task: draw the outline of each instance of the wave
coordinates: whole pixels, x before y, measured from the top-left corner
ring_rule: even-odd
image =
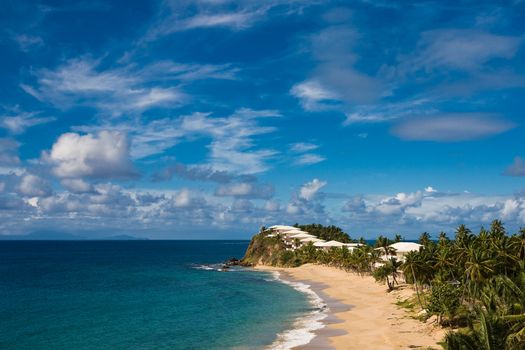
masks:
[[[294,282],[286,280],[280,278],[280,272],[272,272],[273,279],[285,284],[289,285],[298,291],[307,295],[309,301],[314,308],[314,310],[303,316],[295,320],[293,324],[293,328],[278,334],[276,340],[268,348],[272,350],[284,350],[307,344],[315,337],[314,331],[325,327],[325,324],[321,321],[328,316],[329,308],[322,298],[312,290],[310,285],[300,282]]]
[[[207,264],[209,265],[203,264],[199,264],[201,265],[195,264],[191,265],[191,268],[199,270],[214,271],[224,272],[226,271],[230,272],[241,271],[242,269],[243,268],[237,266],[233,267],[229,267],[225,268],[223,263],[219,263],[217,264]]]
[[[217,268],[213,267],[210,265],[195,265],[191,266],[193,269],[204,270],[210,271],[213,270],[217,270]]]

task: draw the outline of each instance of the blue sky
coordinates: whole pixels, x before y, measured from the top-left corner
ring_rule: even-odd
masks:
[[[525,2],[486,2],[280,1],[182,0],[176,1],[13,1],[4,4],[0,25],[0,235],[14,235],[35,232],[74,232],[94,238],[124,233],[151,238],[247,238],[262,225],[318,222],[339,225],[354,237],[400,233],[411,239],[423,231],[451,233],[462,222],[476,229],[499,217],[513,231],[525,225],[525,132],[522,125],[525,90]]]

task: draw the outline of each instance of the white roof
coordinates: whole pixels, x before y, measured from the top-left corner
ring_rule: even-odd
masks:
[[[275,225],[270,227],[269,228],[269,229],[273,229],[279,231],[297,230],[297,228],[292,226],[280,225]]]
[[[348,247],[359,247],[364,245],[360,243],[359,243],[345,243],[344,245]]]
[[[316,237],[307,233],[296,233],[298,234],[293,234],[288,237],[293,238],[295,239],[296,238],[302,239],[300,238],[316,238]]]
[[[414,251],[419,251],[419,250],[422,246],[423,245],[417,243],[411,242],[398,242],[389,246],[389,247],[395,249],[397,253],[398,252],[403,253]]]
[[[281,232],[288,235],[289,234],[304,233],[308,233],[308,232],[297,229],[292,229],[294,230],[287,230]]]
[[[304,238],[299,241],[303,242],[324,242],[326,241],[315,237],[306,237],[308,238]]]
[[[342,247],[346,244],[337,241],[331,240],[333,241],[323,242],[319,242],[314,244],[315,246],[322,247]]]

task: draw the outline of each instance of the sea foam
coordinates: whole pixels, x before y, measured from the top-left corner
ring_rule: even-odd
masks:
[[[277,280],[282,283],[289,285],[298,291],[307,295],[309,301],[314,308],[312,311],[294,321],[293,328],[278,334],[277,338],[269,347],[269,349],[276,350],[284,350],[307,344],[315,337],[314,331],[322,328],[326,325],[321,321],[326,318],[328,315],[329,308],[322,298],[312,290],[310,285],[300,282],[295,282],[281,279],[279,272],[272,272],[274,280]]]

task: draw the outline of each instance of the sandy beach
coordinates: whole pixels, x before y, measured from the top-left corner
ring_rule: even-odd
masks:
[[[322,296],[333,301],[328,303],[332,313],[327,320],[327,326],[321,330],[316,338],[309,344],[300,349],[371,349],[379,350],[400,349],[415,349],[442,348],[436,343],[443,338],[445,331],[431,324],[427,324],[411,318],[407,311],[394,304],[400,300],[404,300],[414,292],[409,288],[387,293],[386,286],[375,282],[373,278],[369,276],[363,277],[334,268],[320,265],[307,264],[297,268],[276,268],[257,265],[256,269],[277,271],[281,272],[284,279],[288,278],[309,284],[319,291]]]

